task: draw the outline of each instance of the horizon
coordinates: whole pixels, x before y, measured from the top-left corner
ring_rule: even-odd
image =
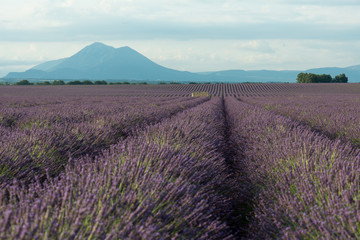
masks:
[[[122,1],[105,0],[100,2],[96,1],[71,0],[50,2],[43,0],[30,2],[20,0],[16,3],[10,2],[2,3],[0,10],[0,34],[4,37],[0,41],[0,78],[11,72],[24,71],[41,63],[71,56],[93,42],[100,42],[115,47],[128,46],[160,65],[181,71],[198,72],[208,72],[224,70],[292,70],[301,71],[313,68],[332,67],[346,67],[360,64],[360,57],[357,53],[360,49],[359,33],[360,19],[357,13],[360,9],[360,2],[352,0],[342,1],[338,0],[310,2],[305,0],[299,1],[290,1],[276,0],[270,4],[262,0],[253,1],[247,0],[240,2],[225,0],[220,3],[216,1],[173,1],[167,4],[162,1],[150,2],[130,0]]]

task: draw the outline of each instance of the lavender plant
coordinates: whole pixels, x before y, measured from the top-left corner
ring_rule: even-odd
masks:
[[[193,107],[202,102],[206,101],[206,98],[196,99],[172,99],[165,101],[161,98],[153,102],[149,102],[153,99],[140,99],[134,99],[138,104],[134,103],[127,107],[122,106],[131,100],[125,99],[125,102],[113,101],[117,99],[112,99],[112,105],[108,104],[109,99],[101,100],[96,104],[90,103],[95,99],[85,99],[80,107],[73,107],[74,103],[65,105],[53,111],[46,106],[46,111],[42,112],[45,108],[31,107],[22,113],[27,117],[17,121],[13,127],[2,126],[9,129],[7,133],[0,137],[0,181],[10,181],[15,177],[31,181],[36,174],[42,179],[47,171],[50,176],[56,176],[65,166],[69,158],[77,158],[84,154],[94,156],[131,133],[137,127],[143,127],[149,124],[157,122],[189,107]],[[6,115],[6,111],[0,113]]]
[[[360,116],[359,97],[352,95],[346,95],[333,96],[313,96],[291,97],[281,97],[262,99],[264,98],[259,98],[248,100],[276,113],[286,116],[310,126],[313,130],[322,132],[332,139],[339,138],[344,141],[348,141],[357,146],[360,146]]]
[[[303,125],[281,116],[276,115],[261,108],[249,105],[232,98],[227,98],[226,103],[233,128],[233,137],[238,140],[243,147],[244,157],[241,162],[242,166],[252,190],[253,212],[249,227],[249,239],[265,239],[269,238],[284,239],[350,239],[359,238],[360,225],[359,202],[359,192],[360,152],[349,144],[338,141],[333,141]]]
[[[68,165],[65,171],[55,178],[48,177],[43,183],[35,182],[25,185],[18,181],[0,188],[0,238],[32,239],[36,238],[83,239],[232,239],[229,227],[220,219],[227,214],[228,200],[219,190],[226,182],[227,175],[224,160],[217,150],[221,144],[222,118],[220,99],[212,100],[145,129],[138,129],[134,135],[114,145],[110,149],[94,159],[85,156]]]

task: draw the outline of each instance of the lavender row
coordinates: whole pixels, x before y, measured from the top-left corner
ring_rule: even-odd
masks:
[[[146,98],[100,97],[82,97],[62,98],[58,97],[54,98],[30,97],[24,97],[22,98],[7,99],[8,101],[5,105],[0,107],[0,126],[13,128],[31,128],[35,125],[44,125],[50,128],[53,123],[79,123],[96,119],[101,118],[101,116],[112,114],[113,115],[121,114],[130,110],[139,105],[150,105],[150,107],[159,106],[169,104],[178,103],[189,100],[188,98]]]
[[[84,154],[93,156],[99,153],[106,148],[127,136],[137,127],[142,127],[169,117],[178,112],[206,101],[206,98],[200,99],[189,99],[182,101],[167,103],[144,103],[136,105],[123,112],[117,112],[115,107],[103,106],[107,111],[91,120],[80,122],[71,120],[73,115],[77,116],[76,112],[72,115],[67,107],[65,111],[58,113],[61,119],[66,117],[70,120],[50,123],[46,117],[41,124],[35,121],[32,123],[31,127],[22,129],[18,128],[10,129],[4,127],[0,127],[1,134],[0,143],[0,169],[1,181],[7,182],[14,178],[19,178],[31,181],[35,176],[44,177],[46,172],[51,176],[56,176],[64,167],[67,163],[69,158],[77,158]],[[143,102],[148,99],[142,99]]]
[[[360,150],[354,150],[350,144],[345,144],[339,140],[333,141],[288,118],[276,115],[259,107],[249,105],[232,98],[226,98],[226,106],[232,128],[232,139],[240,146],[238,150],[243,156],[238,163],[241,168],[241,177],[239,181],[246,185],[244,189],[251,191],[242,202],[252,202],[252,212],[249,216],[248,239],[351,239],[360,238],[360,207]]]
[[[227,176],[225,163],[219,149],[223,143],[223,118],[220,99],[214,97],[212,100],[165,120],[157,125],[149,126],[145,129],[138,129],[138,134],[114,145],[95,160],[85,157],[70,165],[57,178],[50,178],[42,184],[35,182],[23,188],[19,182],[0,188],[0,238],[7,239],[232,239],[228,226],[219,219],[226,216],[229,203],[225,196]]]
[[[338,138],[350,142],[355,145],[360,146],[360,96],[339,95],[330,97],[324,96],[308,97],[310,96],[296,97],[282,97],[266,99],[257,98],[251,101],[278,114],[281,114],[308,125],[315,130],[321,131],[329,137],[333,139]]]

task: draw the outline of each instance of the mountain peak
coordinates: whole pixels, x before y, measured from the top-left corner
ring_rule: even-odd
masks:
[[[100,42],[96,42],[92,44],[87,46],[80,51],[81,52],[98,51],[111,51],[115,49],[114,47],[106,45]]]
[[[82,49],[80,52],[85,51],[110,51],[119,50],[125,52],[136,52],[137,54],[137,51],[128,46],[118,47],[120,48],[115,48],[113,47],[100,42],[95,42],[91,44]]]
[[[141,55],[140,53],[128,46],[123,46],[125,47],[120,47],[116,49],[117,52],[121,54],[130,55]]]
[[[95,42],[91,44],[84,48],[90,47],[93,48],[104,48],[102,47],[110,48],[114,48],[112,47],[100,42]]]
[[[104,44],[102,43],[96,42],[92,44],[87,46],[74,55],[69,58],[84,58],[82,57],[95,58],[100,57],[106,55],[115,50],[116,49],[112,47]]]

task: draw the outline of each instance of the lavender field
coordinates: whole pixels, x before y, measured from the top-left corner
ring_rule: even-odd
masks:
[[[360,239],[360,84],[197,84],[175,85],[53,86],[0,86],[0,239]]]

